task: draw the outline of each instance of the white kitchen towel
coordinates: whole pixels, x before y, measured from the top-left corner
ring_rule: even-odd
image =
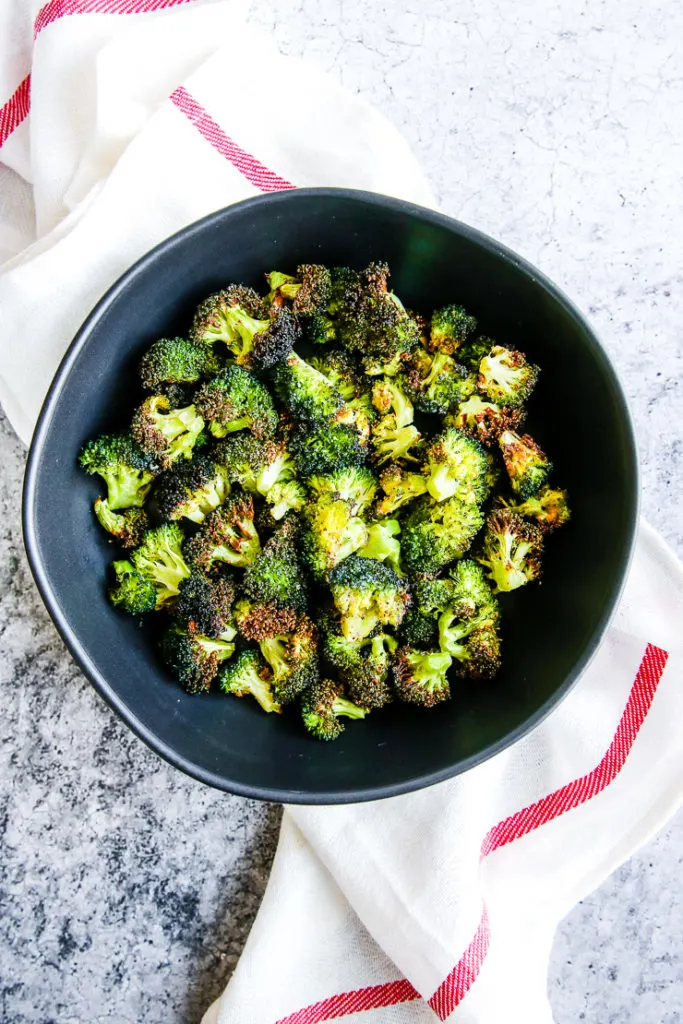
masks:
[[[287,809],[271,881],[244,954],[224,996],[206,1013],[205,1024],[312,1024],[351,1014],[382,1024],[450,1018],[478,1024],[543,1024],[551,1019],[545,992],[548,950],[558,918],[663,823],[681,801],[681,684],[678,627],[683,611],[683,578],[674,557],[644,525],[618,616],[595,660],[564,703],[524,741],[460,778],[421,793],[363,806]],[[279,56],[274,43],[245,26],[242,0],[51,0],[39,10],[19,0],[0,2],[0,126],[0,253],[11,256],[0,269],[0,399],[21,437],[28,439],[57,362],[91,306],[126,267],[153,244],[200,216],[251,194],[303,185],[342,185],[376,190],[432,206],[430,190],[402,138],[372,109],[302,63]],[[282,97],[296,97],[296,117],[282,115]],[[259,75],[253,75],[253,52],[259,53]]]

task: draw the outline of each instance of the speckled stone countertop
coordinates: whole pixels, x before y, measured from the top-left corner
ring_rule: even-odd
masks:
[[[474,0],[466,5],[440,0],[379,4],[364,0],[255,0],[252,20],[276,32],[283,52],[305,56],[375,103],[401,127],[427,170],[443,209],[499,238],[537,264],[588,313],[621,374],[635,420],[642,462],[643,513],[683,556],[683,269],[682,115],[683,88],[678,51],[683,32],[683,8],[678,0]],[[24,452],[4,422],[0,430],[0,613],[3,713],[0,719],[0,1021],[15,1024],[194,1024],[225,983],[239,955],[266,883],[279,825],[279,810],[208,790],[171,769],[134,738],[99,700],[66,653],[37,597],[23,554],[18,511]],[[682,882],[683,816],[679,815],[662,834],[571,913],[558,932],[548,975],[557,1024],[675,1024],[683,1006]]]

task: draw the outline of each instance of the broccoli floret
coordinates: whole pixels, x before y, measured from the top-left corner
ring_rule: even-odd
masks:
[[[326,476],[338,470],[363,467],[366,462],[362,446],[355,430],[349,427],[325,424],[312,431],[302,429],[296,432],[291,441],[290,450],[296,464],[299,476],[307,480],[315,476]]]
[[[409,352],[418,344],[420,333],[418,324],[407,312],[396,295],[387,290],[388,267],[383,264],[372,264],[359,275],[345,268],[335,268],[332,273],[332,300],[329,308],[338,323],[338,335],[343,347],[376,361],[386,363],[398,355]]]
[[[517,504],[510,502],[503,502],[504,506],[524,517],[534,519],[544,532],[549,532],[561,526],[569,520],[571,515],[567,500],[567,495],[566,491],[545,486],[536,494]]]
[[[378,560],[385,563],[401,576],[400,552],[401,553],[400,541],[397,539],[401,531],[400,523],[395,519],[383,519],[368,525],[368,540],[365,546],[358,551],[359,556]]]
[[[208,692],[213,681],[217,675],[221,664],[233,655],[235,648],[233,641],[237,631],[232,627],[227,627],[221,635],[215,638],[201,635],[192,624],[186,629],[177,624],[166,632],[162,641],[162,654],[165,664],[183,686],[187,693],[194,694]]]
[[[411,607],[406,614],[400,628],[400,636],[402,644],[425,650],[435,647],[438,643],[438,629],[436,620],[433,616],[426,614],[417,607]]]
[[[451,304],[437,310],[432,314],[430,336],[428,342],[428,347],[431,352],[439,351],[452,356],[465,342],[468,336],[475,330],[477,322],[475,318],[469,315],[462,306]]]
[[[411,424],[414,418],[414,407],[408,395],[402,386],[404,381],[383,377],[374,383],[372,391],[372,399],[373,405],[383,417],[389,413],[393,413],[396,427],[401,428]]]
[[[240,697],[251,694],[266,712],[280,713],[281,709],[274,696],[272,689],[272,674],[258,651],[251,649],[246,649],[237,654],[231,661],[222,668],[219,675],[219,687],[225,693]]]
[[[426,450],[428,470],[427,477],[427,488],[432,497],[438,501],[453,497],[469,503],[482,503],[488,495],[488,488],[486,484],[486,475],[488,468],[485,450],[477,441],[454,428],[450,428],[430,442]]]
[[[328,630],[324,635],[323,653],[327,660],[337,671],[341,680],[346,686],[351,700],[360,706],[372,709],[382,707],[392,700],[392,692],[389,683],[389,672],[391,664],[391,657],[397,646],[397,642],[391,635],[382,633],[355,643],[348,640],[340,633]]]
[[[144,533],[149,527],[149,519],[146,512],[141,508],[137,507],[127,508],[119,513],[112,511],[107,501],[98,497],[94,504],[94,511],[101,526],[116,539],[125,548],[132,548],[141,543]]]
[[[379,625],[399,626],[410,603],[410,596],[403,578],[390,568],[379,561],[354,554],[335,566],[329,573],[329,583],[335,605],[341,617],[341,627],[344,638],[356,643],[366,637]]]
[[[317,345],[322,345],[333,343],[337,340],[336,329],[335,323],[328,315],[317,313],[311,316],[301,317],[301,322],[303,339],[310,344]]]
[[[330,383],[339,393],[344,401],[348,402],[360,396],[364,390],[364,384],[356,362],[349,353],[342,349],[333,348],[310,358],[310,364],[327,378]]]
[[[454,497],[437,503],[425,496],[412,506],[403,522],[401,551],[403,564],[409,574],[426,574],[438,572],[445,565],[466,553],[476,534],[484,523],[484,515],[476,504],[464,502]]]
[[[84,445],[78,458],[79,464],[87,473],[100,475],[107,485],[108,493],[108,507],[113,510],[130,507],[140,507],[144,504],[154,479],[155,469],[154,463],[148,454],[142,450],[128,433],[102,435]]]
[[[312,264],[303,264],[298,267],[295,276],[276,271],[265,274],[269,288],[268,303],[277,303],[278,298],[292,301],[294,312],[308,316],[323,312],[326,309],[331,296],[331,273],[325,266]]]
[[[269,602],[252,601],[242,597],[234,606],[234,618],[238,631],[245,639],[259,641],[293,631],[296,627],[297,613],[293,608],[280,606],[273,601]]]
[[[523,500],[531,497],[545,485],[552,468],[552,464],[530,435],[519,436],[512,431],[506,430],[500,435],[499,443],[513,492]]]
[[[446,578],[424,578],[416,581],[414,585],[414,596],[416,605],[422,613],[436,619],[449,605],[452,599],[454,586],[453,580]]]
[[[373,388],[373,405],[383,415],[372,427],[371,437],[376,464],[381,465],[390,460],[395,462],[401,459],[408,461],[417,461],[415,450],[421,439],[421,434],[413,424],[414,410],[412,403],[398,381],[385,377],[376,382]]]
[[[332,417],[342,404],[342,396],[324,374],[292,352],[285,361],[276,366],[273,373],[274,390],[278,398],[295,419],[309,423],[320,423]]]
[[[473,395],[445,418],[444,425],[455,427],[488,446],[495,444],[503,431],[516,430],[524,420],[524,409],[499,406],[483,399],[478,395]]]
[[[139,369],[140,379],[146,389],[156,391],[164,385],[189,384],[197,382],[203,375],[218,370],[217,360],[206,347],[202,347],[189,340],[179,337],[169,339],[163,338],[153,343],[142,358]]]
[[[527,400],[534,388],[540,371],[538,367],[527,362],[525,357],[521,352],[495,345],[480,363],[478,381],[479,388],[490,401],[499,405],[517,408]]]
[[[392,514],[400,507],[427,492],[427,479],[424,474],[406,471],[398,466],[393,465],[384,469],[380,475],[380,484],[385,493],[383,497],[379,499],[376,508],[377,513],[382,516]]]
[[[216,562],[221,562],[238,567],[244,567],[253,562],[261,549],[260,540],[254,524],[254,509],[252,496],[241,493],[234,493],[229,496],[224,505],[220,506],[207,515],[199,531],[186,542],[184,551],[190,564],[203,571],[211,570]]]
[[[272,271],[264,274],[268,288],[268,294],[266,298],[266,305],[277,309],[282,307],[284,300],[292,301],[300,288],[300,284],[295,276],[278,271]]]
[[[377,416],[373,408],[368,415],[367,403],[362,398],[343,404],[335,414],[333,420],[336,425],[345,426],[355,431],[362,447],[367,448],[371,433],[371,425]]]
[[[246,569],[243,579],[243,592],[254,601],[265,603],[273,602],[279,607],[288,607],[301,611],[305,610],[307,603],[307,586],[298,558],[297,546],[294,540],[294,528],[287,522],[265,544],[262,551]]]
[[[116,586],[109,589],[109,599],[113,605],[130,614],[137,615],[157,610],[157,589],[147,577],[136,571],[132,563],[126,560],[120,560],[111,564],[116,578]]]
[[[195,630],[200,634],[215,638],[224,633],[233,623],[232,608],[236,591],[235,583],[227,569],[222,575],[208,578],[196,570],[180,582],[176,615],[177,621]]]
[[[307,486],[310,493],[315,500],[322,498],[340,499],[348,503],[353,515],[359,515],[369,507],[375,496],[377,489],[377,484],[374,474],[364,466],[358,467],[353,467],[339,469],[326,474],[319,474],[309,477],[307,481]]]
[[[365,356],[362,360],[363,373],[367,376],[372,377],[383,377],[392,378],[400,375],[404,371],[409,354],[400,352],[394,355],[391,359],[384,361],[375,357],[369,356]]]
[[[319,579],[323,579],[334,566],[365,545],[368,537],[368,529],[364,522],[353,514],[350,504],[344,501],[321,498],[304,509],[306,524],[302,539],[302,554],[311,572]]]
[[[306,691],[302,697],[302,718],[306,730],[318,740],[334,740],[344,731],[344,725],[338,720],[342,716],[357,719],[363,719],[368,712],[365,708],[360,707],[343,697],[342,686],[328,679],[323,679]]]
[[[423,651],[407,645],[400,648],[396,654],[393,667],[395,689],[398,696],[403,701],[420,705],[424,707],[430,707],[450,698],[450,688],[447,676],[452,660],[448,654],[438,651]]]
[[[480,612],[482,608],[497,608],[497,602],[492,592],[481,565],[470,559],[464,559],[457,562],[449,574],[451,586],[449,600],[449,604],[457,618],[471,619]]]
[[[543,534],[539,527],[525,520],[517,514],[506,509],[492,511],[488,518],[483,543],[483,551],[476,559],[484,566],[495,585],[494,593],[511,591],[541,577],[541,559],[543,544]]]
[[[422,350],[420,357],[411,361],[410,367],[406,373],[406,388],[417,410],[426,414],[443,415],[473,394],[476,388],[476,378],[450,356],[437,351],[431,359]]]
[[[198,438],[204,427],[204,421],[193,404],[182,408],[172,408],[168,399],[162,395],[155,395],[148,398],[136,412],[132,424],[131,431],[134,439],[144,451],[157,460],[162,468],[167,468],[180,458],[190,458]]]
[[[501,666],[501,659],[500,655],[501,645],[500,637],[495,627],[486,627],[473,631],[468,637],[466,643],[467,656],[462,663],[458,673],[472,679],[479,680],[488,680],[494,678]]]
[[[155,493],[159,513],[165,520],[178,520],[184,517],[196,523],[201,523],[208,513],[224,502],[230,489],[226,470],[212,460],[209,456],[200,454],[192,461],[173,466],[161,475]]]
[[[471,340],[468,340],[462,347],[458,349],[458,361],[474,372],[478,372],[481,361],[484,357],[488,355],[495,343],[491,338],[483,336],[479,336]]]
[[[262,654],[272,670],[272,690],[279,704],[290,703],[306,689],[316,684],[319,678],[318,659],[318,637],[316,625],[305,615],[301,614],[296,617],[296,624],[292,630],[261,639],[259,645]]]
[[[287,310],[283,310],[268,322],[268,326],[257,333],[253,339],[253,347],[248,360],[249,366],[257,372],[261,372],[271,368],[287,359],[294,347],[301,339],[301,326],[298,318]]]
[[[467,661],[469,655],[466,644],[467,638],[477,630],[496,630],[500,615],[497,601],[493,598],[488,602],[479,606],[474,614],[467,617],[460,617],[453,606],[449,606],[441,615],[438,620],[439,644],[441,650],[462,662]]]
[[[131,551],[129,558],[135,572],[146,579],[156,589],[156,608],[159,609],[175,602],[178,596],[180,584],[184,578],[190,575],[190,571],[181,551],[183,532],[176,523],[162,525],[145,533],[141,544]]]
[[[284,441],[262,441],[250,436],[242,435],[218,445],[214,453],[214,458],[225,467],[229,479],[240,484],[244,489],[264,497],[269,506],[270,519],[275,522],[281,520],[290,511],[300,511],[307,499],[306,491],[296,478],[296,467],[286,448]]]
[[[208,422],[210,433],[219,438],[238,430],[249,429],[257,438],[266,439],[275,435],[278,419],[272,399],[267,389],[251,373],[239,366],[233,364],[211,380],[203,384],[196,393],[195,404],[198,412]]]
[[[267,331],[270,325],[270,320],[264,318],[265,305],[262,299],[253,289],[238,285],[231,285],[226,289],[209,297],[199,306],[194,319],[191,334],[193,340],[200,345],[211,346],[219,342],[223,342],[237,363],[244,364],[249,363],[254,345],[254,338],[259,332]]]

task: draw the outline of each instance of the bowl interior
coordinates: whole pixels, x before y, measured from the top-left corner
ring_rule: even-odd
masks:
[[[52,388],[34,440],[25,486],[25,535],[32,566],[46,603],[71,651],[103,695],[148,744],[179,767],[206,782],[238,793],[288,801],[331,802],[393,795],[455,774],[502,748],[536,722],[558,701],[593,654],[620,590],[632,543],[636,505],[634,442],[622,394],[604,354],[584,320],[565,298],[534,269],[484,236],[449,219],[394,200],[339,190],[302,190],[253,199],[214,214],[168,240],[133,267],[102,300],[77,337]],[[504,668],[493,685],[455,683],[453,701],[429,712],[396,707],[351,725],[337,742],[325,745],[309,739],[294,716],[266,716],[250,700],[186,696],[160,666],[146,627],[112,609],[105,597],[105,569],[115,552],[91,514],[99,483],[78,470],[75,457],[83,441],[101,431],[126,424],[137,393],[133,380],[141,353],[156,337],[185,333],[198,300],[232,280],[261,287],[265,269],[293,270],[300,261],[362,266],[373,260],[387,260],[392,268],[392,285],[408,307],[425,312],[448,301],[459,301],[477,316],[482,332],[524,351],[543,371],[530,405],[527,427],[554,460],[554,481],[568,489],[574,519],[547,544],[543,583],[503,597]]]

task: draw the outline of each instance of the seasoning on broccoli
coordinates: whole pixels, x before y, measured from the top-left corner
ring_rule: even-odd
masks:
[[[500,592],[511,591],[539,578],[541,574],[541,558],[543,546],[543,534],[539,527],[526,521],[516,513],[503,508],[491,513],[488,518],[483,543],[482,553],[476,557],[487,571],[487,575],[495,584],[495,593]]]
[[[264,385],[248,371],[237,365],[232,365],[223,370],[211,380],[204,383],[195,394],[195,403],[198,412],[208,424],[209,431],[216,437],[221,438],[232,432],[248,429],[258,438],[267,439],[274,435],[278,424],[278,417],[270,394]]]
[[[274,696],[272,688],[272,674],[258,651],[250,648],[244,650],[237,654],[223,666],[219,674],[219,687],[224,693],[240,697],[251,695],[259,704],[264,711],[280,713],[281,709]]]
[[[253,289],[240,285],[230,285],[229,287],[208,297],[198,308],[193,322],[191,334],[192,338],[197,344],[207,346],[225,345],[229,353],[237,363],[244,365],[249,363],[254,345],[254,337],[261,331],[268,330],[271,321],[264,318],[264,302]]]
[[[524,411],[521,407],[514,408],[497,405],[484,399],[479,395],[473,395],[468,400],[460,404],[455,411],[451,412],[444,421],[447,426],[455,427],[471,436],[487,446],[495,444],[504,431],[515,430],[523,423]]]
[[[142,507],[147,497],[155,477],[155,464],[148,454],[142,450],[129,433],[119,433],[101,435],[83,446],[78,459],[80,465],[87,473],[100,475],[107,485],[108,494],[107,499],[109,509],[113,511],[123,508],[134,507]]]
[[[306,485],[310,494],[313,499],[329,498],[333,500],[342,500],[348,503],[350,508],[354,515],[362,514],[371,504],[377,491],[377,482],[373,473],[365,467],[350,466],[331,471],[327,473],[310,476],[306,481]]]
[[[193,404],[180,408],[172,408],[168,399],[162,395],[154,395],[146,399],[134,415],[131,430],[134,439],[142,450],[158,461],[161,468],[167,468],[180,458],[190,458],[196,443],[204,427],[204,421]]]
[[[491,402],[502,406],[519,407],[528,399],[538,379],[539,368],[527,362],[523,353],[494,344],[489,353],[480,361],[478,383],[479,388]]]
[[[431,707],[450,698],[450,689],[447,674],[452,662],[451,656],[440,651],[420,650],[407,645],[397,649],[393,668],[395,691],[402,701],[419,705],[423,707]]]
[[[366,708],[360,707],[343,697],[343,687],[329,679],[323,679],[303,693],[301,704],[303,724],[307,731],[317,739],[326,741],[338,738],[344,730],[344,725],[339,719],[344,716],[353,719],[363,719],[368,713]]]
[[[306,523],[302,537],[302,550],[304,561],[316,579],[324,579],[329,571],[335,566],[364,546],[368,538],[368,528],[361,518],[355,515],[349,502],[322,498],[303,509]]]
[[[417,410],[426,414],[444,415],[456,406],[469,398],[476,389],[476,378],[452,357],[438,350],[431,358],[421,348],[410,364],[406,374],[406,388]]]
[[[484,515],[476,503],[464,502],[454,496],[438,503],[426,497],[415,502],[408,511],[402,525],[401,548],[402,562],[409,574],[424,574],[435,573],[452,561],[463,556],[469,549],[475,536],[484,523]]]
[[[454,428],[449,428],[430,443],[426,448],[427,468],[427,488],[431,496],[438,501],[453,497],[465,502],[482,504],[488,494],[486,475],[488,465],[485,451],[478,442]]]
[[[430,334],[427,345],[430,351],[434,352],[438,351],[451,356],[462,347],[469,336],[476,327],[477,322],[475,318],[469,315],[462,306],[451,304],[434,311],[432,315]]]
[[[379,625],[399,627],[410,602],[410,596],[404,579],[393,570],[377,560],[356,555],[351,555],[332,569],[329,575],[329,582],[333,600],[341,618],[341,629],[345,638],[354,642],[367,637]]]
[[[524,500],[533,496],[545,485],[552,469],[552,465],[545,454],[529,434],[520,436],[509,430],[500,434],[499,443],[512,489],[517,496]]]
[[[110,534],[125,548],[135,547],[141,543],[144,534],[150,527],[149,518],[145,510],[139,507],[126,508],[119,512],[113,511],[106,500],[98,497],[94,504],[94,510],[97,518],[102,527]]]
[[[402,506],[412,501],[427,491],[427,478],[424,474],[405,470],[398,466],[392,465],[382,470],[379,480],[384,493],[377,503],[376,510],[378,515],[390,515],[398,510]]]
[[[547,533],[565,524],[570,518],[571,513],[568,504],[566,491],[545,486],[534,495],[517,504],[513,502],[503,502],[504,506],[524,517],[534,519],[542,530]]]
[[[209,571],[218,563],[226,563],[232,566],[243,568],[253,562],[261,549],[260,539],[254,524],[254,506],[252,496],[242,493],[234,493],[229,496],[224,505],[220,506],[207,515],[199,531],[185,542],[184,551],[189,563],[202,571]]]
[[[230,487],[225,469],[214,461],[207,455],[199,454],[190,462],[184,461],[171,467],[160,476],[155,493],[158,509],[161,517],[167,520],[177,520],[184,518],[200,524],[208,513],[223,503],[228,495]]]
[[[176,614],[177,621],[193,627],[200,634],[213,638],[217,638],[233,625],[233,607],[236,591],[236,580],[231,574],[231,570],[227,568],[219,575],[208,577],[196,569],[180,582]]]

